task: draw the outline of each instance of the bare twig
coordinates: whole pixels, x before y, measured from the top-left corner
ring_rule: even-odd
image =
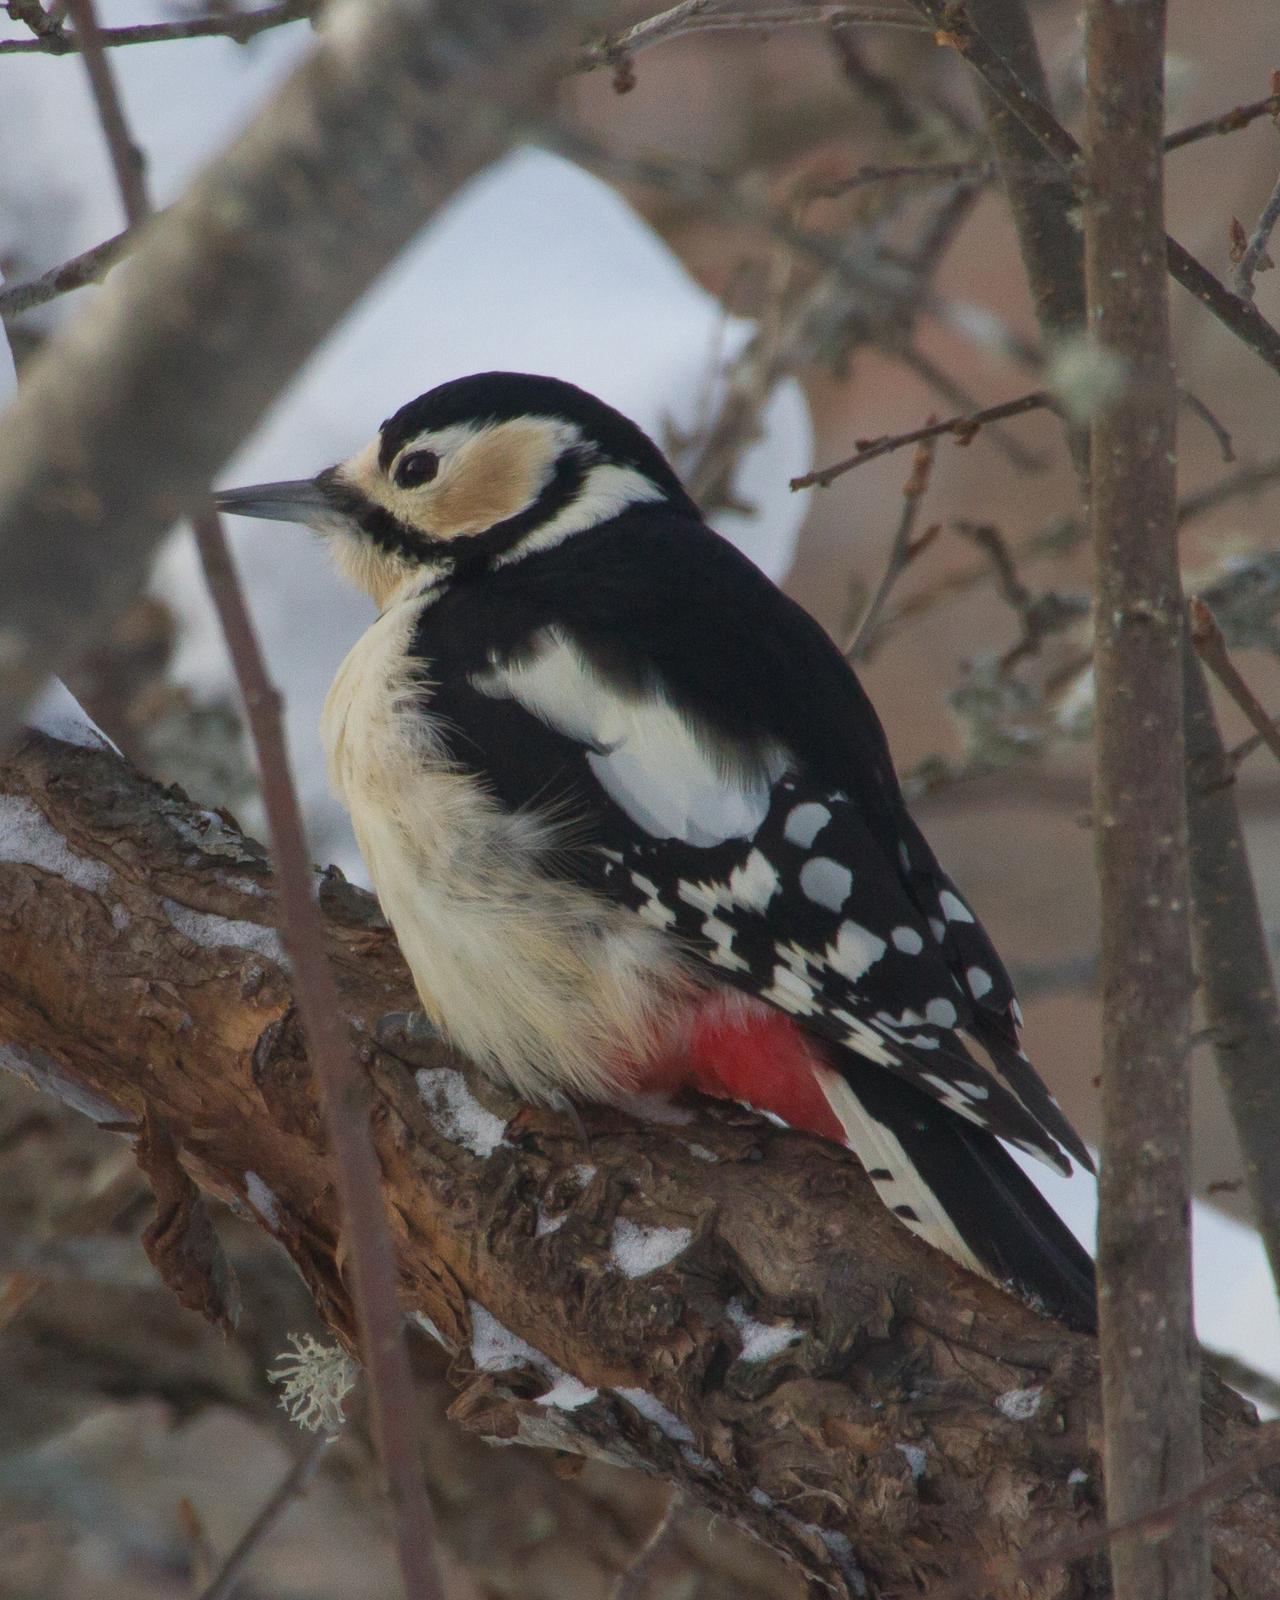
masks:
[[[918,33],[929,30],[905,5],[863,6],[818,4],[766,7],[758,9],[729,8],[722,0],[688,0],[639,22],[617,35],[600,40],[581,51],[575,64],[578,71],[589,71],[604,67],[617,68],[642,51],[680,37],[707,32],[770,32],[794,26],[818,26],[837,29],[859,26],[888,26]]]
[[[1179,388],[1179,400],[1204,422],[1216,439],[1224,464],[1234,464],[1236,460],[1232,436],[1208,405],[1189,389]]]
[[[793,491],[813,486],[826,487],[841,475],[874,459],[906,446],[951,433],[962,446],[969,444],[980,428],[986,424],[1043,408],[1056,409],[1056,403],[1046,391],[1036,391],[965,416],[957,416],[897,435],[855,441],[857,449],[853,455],[828,467],[816,470],[792,479],[789,485]]]
[[[295,1461],[264,1503],[213,1579],[200,1593],[199,1600],[232,1600],[244,1567],[291,1503],[305,1494],[313,1481],[326,1447],[333,1441],[321,1432]]]
[[[1203,1463],[1191,1291],[1189,1009],[1191,986],[1182,682],[1183,612],[1175,531],[1176,394],[1163,263],[1162,167],[1164,0],[1139,0],[1126,6],[1088,0],[1086,18],[1088,182],[1083,205],[1088,324],[1098,342],[1124,359],[1130,379],[1123,393],[1090,420],[1091,524],[1096,576],[1094,665],[1097,697],[1096,844],[1102,907],[1103,1129],[1098,1236],[1099,1312],[1108,1522],[1134,1529],[1172,1499],[1185,1506],[1163,1549],[1144,1538],[1111,1536],[1115,1600],[1208,1600],[1210,1577],[1204,1519],[1187,1505],[1203,1481]]]
[[[815,181],[804,186],[800,198],[808,200],[840,198],[854,189],[877,183],[900,181],[927,181],[933,183],[951,182],[959,179],[988,180],[995,175],[997,168],[991,161],[937,161],[894,165],[864,165],[842,179]]]
[[[1074,219],[1073,177],[1070,170],[1038,171],[1046,155],[1035,133],[1025,126],[1020,116],[983,80],[978,89],[991,141],[1000,159],[1002,175],[1017,233],[1020,253],[1045,349],[1077,337],[1084,321],[1084,291],[1081,235]],[[1044,105],[1051,106],[1049,90],[1028,11],[1022,0],[970,0],[969,14],[976,29],[995,44],[1017,78]],[[1087,430],[1068,421],[1066,439],[1086,500],[1089,473]]]
[[[1232,659],[1226,645],[1224,637],[1208,604],[1200,597],[1193,597],[1188,601],[1192,641],[1200,658],[1223,686],[1254,728],[1261,741],[1280,759],[1280,729],[1250,688]]]
[[[1208,137],[1233,133],[1260,117],[1269,115],[1274,119],[1280,118],[1280,93],[1274,93],[1262,99],[1237,107],[1227,112],[1176,131],[1165,138],[1164,147],[1166,154]]]
[[[911,474],[903,488],[903,507],[883,575],[860,620],[846,650],[847,659],[855,663],[865,656],[874,640],[876,625],[890,593],[901,575],[934,539],[938,531],[937,526],[927,530],[919,539],[915,538],[915,529],[928,485],[936,449],[936,441],[930,437],[919,444]]]
[[[937,41],[956,49],[1000,102],[1010,110],[1048,151],[1078,180],[1081,151],[1075,139],[1021,81],[1009,65],[972,26],[962,8],[956,8],[946,0],[910,0],[933,23]],[[1233,293],[1176,240],[1166,236],[1163,243],[1171,276],[1205,305],[1209,311],[1268,365],[1280,373],[1280,331],[1259,314],[1251,302]]]
[[[349,1237],[354,1299],[363,1362],[369,1377],[374,1431],[388,1485],[400,1572],[406,1600],[445,1600],[435,1520],[427,1495],[417,1445],[415,1392],[397,1294],[398,1269],[388,1227],[379,1169],[366,1117],[358,1109],[367,1101],[367,1085],[354,1059],[324,941],[296,789],[290,772],[278,692],[270,682],[217,512],[207,503],[192,518],[203,568],[243,695],[258,761],[277,874],[283,939],[291,958],[308,1056],[319,1083],[343,1219]],[[101,40],[93,0],[68,0],[129,225],[137,229],[150,215],[143,154],[133,141]],[[241,1561],[289,1497],[287,1479],[278,1504],[270,1503],[242,1543]],[[309,1479],[320,1457],[317,1449],[295,1469]],[[235,1573],[213,1586],[216,1594],[229,1594]]]
[[[904,345],[899,341],[888,345],[889,353],[903,364],[959,414],[971,415],[982,409],[970,390],[917,345]],[[1042,472],[1047,464],[1041,454],[1024,446],[1011,430],[996,422],[988,425],[988,439],[1010,462],[1024,472]],[[944,318],[946,313],[934,303],[926,290],[922,307]]]
[[[75,26],[85,67],[129,227],[136,228],[148,219],[151,210],[146,191],[145,159],[141,150],[133,140],[126,121],[112,70],[106,58],[101,31],[92,0],[67,0],[68,9]]]
[[[210,37],[226,37],[241,43],[267,30],[304,19],[311,14],[311,5],[300,0],[287,0],[281,4],[254,11],[238,13],[233,10],[171,22],[98,29],[103,48]],[[37,53],[64,55],[80,52],[82,39],[78,26],[75,35],[58,30],[43,32],[33,38],[0,40],[0,54]]]
[[[127,229],[34,279],[0,288],[0,318],[28,312],[64,294],[102,280],[111,267],[133,248],[136,241],[134,230]]]
[[[686,1505],[685,1497],[678,1488],[673,1490],[662,1513],[649,1536],[630,1564],[619,1576],[610,1593],[609,1600],[639,1600],[650,1580],[656,1567],[669,1551],[679,1526],[680,1517]]]
[[[369,1375],[374,1429],[388,1483],[400,1568],[407,1600],[443,1600],[434,1517],[426,1494],[417,1448],[415,1392],[397,1298],[397,1267],[388,1227],[377,1160],[368,1134],[366,1084],[353,1056],[323,938],[296,790],[290,775],[278,693],[269,680],[217,514],[210,509],[192,518],[205,575],[235,667],[257,755],[279,886],[282,934],[291,958],[309,1060],[319,1082],[344,1222],[350,1239],[354,1297],[361,1337],[361,1358]]]
[[[1249,301],[1254,298],[1254,277],[1257,272],[1271,269],[1274,265],[1267,253],[1267,247],[1271,234],[1280,218],[1280,178],[1276,183],[1248,240],[1234,271],[1233,280],[1237,293]]]

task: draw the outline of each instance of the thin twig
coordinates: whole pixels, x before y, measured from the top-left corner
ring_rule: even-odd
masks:
[[[1009,110],[1018,117],[1046,150],[1064,165],[1076,182],[1080,177],[1082,152],[1076,140],[1018,78],[1001,56],[971,27],[962,8],[951,5],[949,0],[910,0],[913,5],[934,24],[936,41],[954,48]],[[1169,272],[1181,286],[1196,297],[1231,332],[1273,369],[1280,373],[1280,331],[1259,314],[1251,302],[1234,293],[1177,241],[1166,235],[1165,244]]]
[[[1280,729],[1247,684],[1231,657],[1221,630],[1208,604],[1196,595],[1188,601],[1192,641],[1200,658],[1222,685],[1246,717],[1264,743],[1280,761]]]
[[[1275,265],[1267,254],[1267,245],[1272,232],[1280,218],[1280,180],[1278,178],[1233,273],[1233,281],[1237,293],[1251,302],[1255,293],[1253,278],[1257,272],[1269,269]]]
[[[324,941],[295,785],[290,774],[278,692],[269,680],[218,515],[211,508],[192,519],[205,576],[235,668],[257,757],[277,876],[283,940],[290,957],[309,1059],[321,1087],[327,1134],[333,1155],[342,1214],[351,1248],[354,1299],[360,1328],[361,1354],[369,1378],[375,1432],[388,1486],[406,1600],[443,1600],[434,1516],[425,1490],[415,1435],[416,1397],[397,1299],[397,1268],[387,1224],[379,1170],[366,1119],[367,1084],[355,1063]]]
[[[1263,99],[1237,107],[1230,111],[1181,129],[1167,136],[1164,141],[1164,152],[1169,153],[1208,137],[1233,133],[1260,117],[1268,115],[1275,119],[1280,118],[1280,93],[1273,93]]]
[[[170,22],[98,29],[99,40],[103,48],[210,37],[227,37],[240,44],[267,30],[304,19],[310,14],[310,5],[288,0],[280,5],[238,14],[233,11]],[[43,33],[36,37],[0,40],[0,54],[37,53],[60,55],[79,53],[82,44],[77,23],[77,34],[69,34],[59,31]]]
[[[326,1447],[333,1441],[324,1433],[317,1435],[305,1452],[297,1458],[265,1502],[211,1582],[200,1593],[199,1600],[231,1600],[245,1565],[291,1503],[305,1494],[313,1481]]]
[[[981,410],[975,395],[916,344],[903,345],[900,339],[888,345],[889,353],[918,377],[956,412],[971,415]],[[1047,463],[1041,454],[1024,446],[1011,430],[997,422],[988,427],[988,437],[993,446],[1022,472],[1041,472]],[[942,313],[927,288],[922,298],[922,308],[941,317]]]
[[[272,839],[283,939],[291,962],[308,1056],[319,1084],[343,1221],[349,1236],[354,1300],[364,1364],[369,1377],[374,1431],[387,1480],[405,1600],[444,1600],[434,1516],[426,1492],[415,1434],[416,1396],[397,1296],[398,1270],[387,1222],[380,1172],[367,1121],[358,1110],[367,1098],[367,1083],[356,1064],[327,954],[298,800],[289,765],[278,692],[270,682],[217,511],[209,503],[191,518],[203,569],[239,683],[259,764],[262,795]],[[130,226],[139,226],[151,214],[141,154],[133,142],[100,37],[93,0],[68,0]]]
[[[1227,464],[1234,464],[1236,459],[1232,437],[1230,433],[1213,412],[1195,393],[1188,389],[1180,388],[1178,392],[1181,402],[1196,414],[1206,425],[1214,435],[1219,447],[1223,462]]]
[[[107,272],[137,243],[134,229],[126,229],[36,278],[0,288],[0,318],[28,312],[60,296],[103,279]]]
[[[996,163],[989,161],[937,161],[921,163],[879,166],[866,164],[844,178],[826,181],[816,181],[803,186],[799,198],[806,200],[832,199],[839,198],[855,189],[876,183],[911,180],[923,180],[936,183],[947,182],[965,178],[987,181],[996,175]]]
[[[68,0],[68,9],[76,30],[97,113],[106,139],[116,181],[130,229],[141,225],[150,214],[145,181],[145,158],[130,133],[112,71],[105,54],[102,35],[92,0]]]
[[[580,52],[574,66],[580,73],[604,67],[618,68],[642,51],[680,37],[697,33],[731,31],[767,31],[796,26],[839,28],[868,25],[894,27],[913,32],[928,32],[928,28],[904,5],[876,6],[824,5],[783,6],[754,10],[728,9],[722,0],[688,0],[639,22],[615,36],[595,42]]]
[[[880,615],[891,591],[904,571],[937,536],[938,526],[928,529],[919,539],[915,538],[915,529],[928,485],[936,450],[936,439],[929,438],[919,442],[911,474],[903,488],[903,507],[882,578],[867,606],[846,650],[846,658],[854,664],[866,655],[872,642]]]
[[[1242,496],[1263,491],[1280,480],[1280,456],[1259,464],[1249,464],[1179,501],[1175,520],[1179,530]],[[886,619],[881,632],[886,633],[908,621],[920,619],[943,602],[978,587],[991,576],[991,567],[983,562],[950,573],[898,603]],[[1020,542],[1013,553],[1018,562],[1064,554],[1080,542],[1086,532],[1077,518],[1058,518]]]
[[[667,1553],[678,1530],[680,1517],[685,1505],[685,1495],[678,1489],[673,1489],[664,1510],[646,1541],[628,1567],[619,1575],[610,1592],[609,1600],[636,1600],[642,1594],[658,1563]]]
[[[957,416],[901,434],[855,441],[856,453],[839,462],[792,479],[789,484],[793,491],[813,486],[826,487],[841,475],[874,459],[906,446],[950,434],[963,446],[969,444],[980,428],[986,424],[1043,408],[1055,409],[1056,403],[1046,391],[1037,391],[964,416]]]

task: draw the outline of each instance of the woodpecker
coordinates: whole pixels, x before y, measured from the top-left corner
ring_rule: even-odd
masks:
[[[1014,989],[990,938],[908,814],[879,719],[855,674],[822,628],[708,525],[656,444],[620,413],[573,385],[548,377],[492,371],[445,383],[400,408],[361,452],[309,479],[223,491],[226,512],[303,523],[327,539],[340,571],[375,600],[380,613],[338,669],[321,721],[330,774],[430,1022],[480,1067],[531,1102],[689,1089],[740,1102],[853,1150],[891,1213],[933,1246],[1075,1327],[1094,1325],[1093,1264],[1000,1141],[1067,1171],[1090,1155],[1021,1049]]]

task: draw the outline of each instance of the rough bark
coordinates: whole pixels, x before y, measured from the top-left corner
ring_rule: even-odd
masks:
[[[126,1552],[155,1507],[131,1482],[120,1484],[126,1507],[109,1497],[119,1480],[107,1473],[106,1498],[87,1496],[78,1473],[59,1479],[66,1496],[24,1496],[27,1460],[45,1441],[101,1419],[105,1408],[162,1403],[178,1429],[209,1408],[246,1417],[262,1445],[275,1438],[294,1454],[304,1443],[265,1376],[292,1333],[325,1334],[303,1283],[262,1229],[220,1210],[218,1228],[239,1284],[244,1309],[232,1338],[184,1312],[151,1268],[136,1237],[138,1219],[150,1213],[144,1180],[120,1141],[8,1073],[0,1073],[0,1521],[11,1549],[33,1525],[55,1548],[96,1536],[105,1552]],[[442,1351],[423,1339],[414,1351],[426,1475],[447,1553],[488,1600],[605,1600],[660,1515],[668,1491],[660,1481],[579,1459],[571,1476],[551,1451],[493,1450],[448,1422],[445,1414],[453,1396]],[[696,1584],[699,1600],[802,1600],[801,1577],[752,1539],[699,1515],[681,1518],[664,1571]],[[358,1412],[321,1469],[357,1509],[371,1508],[372,1446]],[[57,1555],[43,1572],[25,1565],[14,1597],[71,1593],[56,1581]],[[173,1579],[191,1553],[177,1526],[152,1557]],[[276,1593],[254,1572],[245,1593]],[[216,1514],[223,1499],[209,1489],[201,1509]]]
[[[1085,262],[1090,330],[1100,352],[1121,365],[1123,388],[1114,400],[1100,396],[1091,427],[1091,523],[1096,575],[1094,654],[1098,711],[1095,817],[1102,908],[1103,1130],[1098,1241],[1099,1295],[1108,1508],[1112,1522],[1127,1522],[1167,1499],[1191,1493],[1202,1474],[1198,1360],[1191,1299],[1189,1009],[1191,988],[1182,688],[1183,605],[1176,539],[1176,404],[1164,270],[1162,179],[1164,0],[1091,0],[1086,13],[1087,72]],[[1207,1600],[1209,1580],[1203,1519],[1191,1512],[1161,1547],[1132,1536],[1113,1545],[1117,1600]]]
[[[316,49],[226,153],[141,238],[127,269],[114,274],[95,303],[33,362],[0,433],[0,738],[51,670],[76,658],[139,588],[154,548],[175,519],[187,511],[276,394],[359,295],[458,186],[500,154],[545,101],[583,25],[612,9],[604,0],[374,0],[337,11]]]
[[[721,1107],[698,1106],[684,1123],[641,1124],[619,1111],[585,1112],[588,1146],[567,1118],[525,1109],[462,1077],[444,1048],[424,1079],[368,1042],[373,1019],[410,1001],[408,977],[371,899],[330,874],[319,890],[344,1004],[363,1049],[406,1309],[429,1319],[453,1356],[454,1420],[487,1439],[546,1446],[631,1465],[668,1478],[835,1586],[889,1595],[967,1582],[995,1599],[1104,1596],[1107,1566],[1096,1547],[1068,1565],[1042,1557],[1098,1524],[1100,1416],[1094,1348],[915,1241],[878,1204],[855,1162],[837,1150]],[[199,1183],[259,1219],[293,1256],[327,1321],[350,1337],[351,1313],[319,1118],[286,973],[274,956],[273,905],[262,854],[225,820],[145,783],[114,756],[31,735],[0,771],[0,1031],[20,1072],[100,1120],[162,1118]],[[1205,1389],[1206,1429],[1213,1461],[1239,1460],[1213,1519],[1215,1565],[1224,1596],[1250,1600],[1280,1593],[1280,1476],[1260,1470],[1262,1435],[1245,1405],[1212,1381]],[[476,1368],[489,1318],[527,1343]],[[647,1240],[652,1271],[618,1244]]]

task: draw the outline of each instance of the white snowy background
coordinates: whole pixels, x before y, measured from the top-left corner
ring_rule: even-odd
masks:
[[[522,149],[468,185],[330,338],[226,469],[221,481],[231,484],[308,475],[359,447],[399,404],[448,377],[495,367],[552,373],[590,388],[660,437],[667,422],[687,429],[702,413],[717,364],[738,349],[751,330],[727,321],[646,223],[607,186],[550,154]],[[3,60],[0,147],[24,151],[0,178],[0,251],[20,250],[27,270],[38,272],[118,231],[122,220],[83,75],[68,61],[27,55]],[[230,531],[271,668],[286,697],[292,755],[312,834],[352,877],[364,879],[343,819],[328,799],[316,732],[320,703],[337,663],[371,616],[367,603],[340,587],[313,537],[290,527],[241,523]],[[231,136],[309,46],[301,27],[266,34],[245,48],[217,39],[115,51],[112,58],[136,135],[148,154],[153,195],[160,205],[173,198],[193,171]],[[1280,1316],[1264,1255],[1253,1232],[1205,1205],[1195,1207],[1197,1317],[1202,1339],[1280,1378]],[[758,516],[722,518],[719,526],[776,579],[786,576],[804,506],[786,481],[809,465],[811,430],[800,390],[788,384],[771,401],[766,436],[747,458],[738,487]],[[188,536],[177,533],[157,563],[155,586],[183,621],[175,675],[204,697],[225,691],[230,675]],[[1031,1162],[1028,1169],[1083,1240],[1093,1243],[1095,1190],[1090,1179],[1061,1180]],[[112,24],[153,19],[161,10],[114,5],[106,18]],[[47,320],[74,313],[92,288],[56,304]],[[66,702],[48,701],[46,715],[65,720]]]

